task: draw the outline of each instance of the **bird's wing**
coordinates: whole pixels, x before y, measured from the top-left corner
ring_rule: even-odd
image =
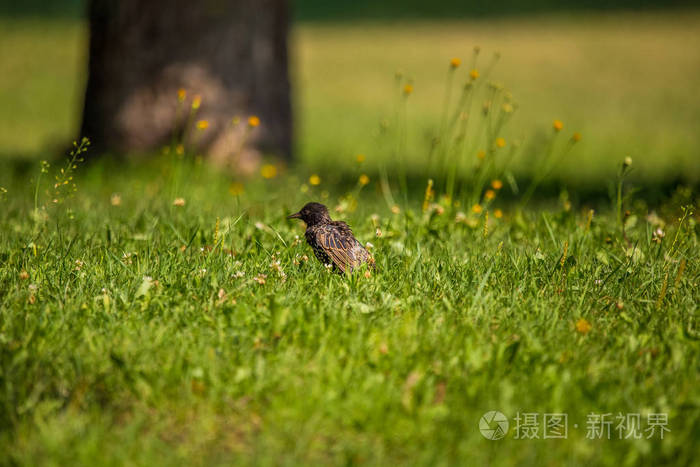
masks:
[[[333,225],[340,222],[321,226],[315,229],[315,233],[317,242],[337,267],[344,273],[348,267],[351,270],[361,262],[356,256],[355,252],[357,241],[353,236],[348,226]]]

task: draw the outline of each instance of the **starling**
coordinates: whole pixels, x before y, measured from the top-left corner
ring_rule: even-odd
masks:
[[[334,221],[330,218],[327,207],[322,204],[314,202],[309,202],[298,212],[287,217],[290,219],[302,219],[307,225],[305,236],[307,243],[313,248],[315,256],[325,265],[333,265],[334,269],[342,273],[351,272],[357,267],[366,262],[373,266],[374,261],[369,253],[354,236],[348,224],[342,221]]]

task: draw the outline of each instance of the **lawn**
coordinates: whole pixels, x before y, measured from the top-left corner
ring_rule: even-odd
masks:
[[[70,136],[80,88],[82,25],[74,22],[33,22],[0,28],[0,60],[15,72],[1,76],[0,96],[11,105],[0,107],[0,153],[0,200],[0,465],[295,465],[299,464],[542,465],[695,465],[700,428],[699,219],[697,208],[699,102],[694,89],[698,64],[697,14],[652,16],[548,18],[450,23],[300,25],[293,33],[300,164],[268,166],[253,178],[237,178],[215,171],[194,154],[169,149],[149,160],[73,162],[53,158],[45,144]],[[341,277],[321,265],[304,242],[303,224],[284,218],[312,199],[329,205],[334,218],[346,220],[376,259],[376,270]],[[456,97],[463,81],[471,81],[469,106],[442,108],[446,81],[452,79]],[[497,425],[486,413],[500,411],[510,423],[503,439],[487,440]],[[491,78],[506,81],[511,92],[487,83],[488,60],[496,49],[502,56]],[[545,422],[566,415],[566,435]],[[596,197],[582,196],[580,186],[597,185]],[[482,45],[477,66],[471,64],[474,43]],[[458,68],[448,68],[452,57],[462,58]],[[646,196],[655,185],[661,195]]]
[[[305,194],[296,175],[248,181],[243,189],[201,164],[184,161],[123,170],[102,162],[82,169],[74,195],[53,191],[52,167],[40,182],[35,213],[35,185],[11,186],[2,200],[0,266],[0,451],[6,461],[19,464],[216,464],[377,463],[578,464],[695,463],[697,434],[700,427],[697,215],[679,208],[692,203],[691,191],[682,188],[653,214],[643,200],[623,197],[624,231],[613,207],[600,206],[597,212],[564,204],[545,210],[503,206],[504,216],[460,210],[443,202],[423,208],[419,199],[390,210],[372,190],[377,186],[307,185]],[[345,208],[335,215],[350,222],[361,242],[371,242],[378,269],[371,275],[336,276],[315,260],[302,240],[303,226],[283,218],[311,198]],[[670,432],[634,439],[587,439],[589,415],[641,414],[645,431],[649,415],[666,414]],[[541,429],[544,413],[567,413],[568,439],[515,440],[514,418],[520,413],[539,413]],[[508,415],[512,429],[503,441],[486,440],[478,430],[480,416],[493,409]]]
[[[426,134],[439,121],[449,59],[459,57],[464,62],[454,85],[465,81],[472,64],[472,48],[477,45],[482,49],[477,66],[483,73],[497,51],[502,56],[489,79],[503,84],[513,95],[517,110],[504,137],[526,141],[548,128],[553,119],[563,120],[567,130],[582,132],[585,151],[561,162],[553,175],[570,183],[594,185],[612,171],[620,157],[631,156],[636,160],[634,177],[655,185],[674,178],[697,184],[700,171],[700,98],[695,89],[700,67],[700,12],[663,13],[576,14],[499,20],[384,23],[299,24],[292,28],[291,45],[298,156],[304,163],[336,170],[362,152],[376,169],[386,155],[377,149],[377,130],[381,121],[394,116],[397,104],[394,76],[400,70],[415,88],[406,112],[411,136],[406,155],[419,170],[425,158]],[[61,147],[75,138],[84,82],[86,26],[78,20],[1,20],[0,25],[0,60],[5,71],[0,79],[0,155],[35,157],[47,148]]]

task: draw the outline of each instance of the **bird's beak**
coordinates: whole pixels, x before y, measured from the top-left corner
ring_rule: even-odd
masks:
[[[292,214],[288,216],[287,215],[287,219],[301,219],[301,212],[297,212],[297,213]]]

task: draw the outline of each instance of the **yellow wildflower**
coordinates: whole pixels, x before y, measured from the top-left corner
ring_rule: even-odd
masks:
[[[495,209],[494,212],[494,217],[499,219],[503,217],[503,213],[501,209]]]
[[[479,71],[476,69],[472,69],[469,74],[469,75],[472,80],[474,80],[478,79],[479,75]]]
[[[553,122],[553,126],[554,130],[558,132],[562,130],[563,128],[563,123],[559,120],[554,120]]]
[[[495,140],[495,143],[498,148],[502,148],[505,147],[506,143],[505,139],[501,137],[500,137]]]
[[[276,177],[277,175],[277,168],[275,165],[271,164],[264,164],[261,168],[260,172],[263,178],[267,179],[271,179]]]
[[[360,175],[360,176],[358,181],[360,185],[364,186],[368,184],[369,184],[370,180],[368,176],[365,174]]]
[[[180,197],[174,200],[173,205],[177,207],[181,207],[185,206],[185,199]]]
[[[498,179],[494,179],[491,183],[492,188],[496,190],[500,190],[503,186],[503,185],[502,181]]]
[[[410,84],[406,84],[403,89],[403,91],[406,96],[410,95],[413,91],[413,86]]]
[[[206,120],[198,120],[196,124],[196,128],[200,130],[203,130],[209,127],[209,122]]]
[[[192,109],[196,110],[200,107],[201,103],[201,96],[199,95],[195,95],[192,102]]]
[[[229,193],[234,196],[236,196],[241,195],[244,191],[244,186],[242,183],[238,182],[232,182],[229,187]]]
[[[185,100],[186,96],[186,91],[184,88],[180,88],[177,93],[179,102],[183,102]]]
[[[309,177],[309,182],[312,186],[316,186],[320,184],[321,183],[321,179],[319,175],[315,174],[314,174]]]
[[[362,163],[365,161],[365,155],[363,154],[358,154],[356,157],[357,162],[361,164]]]
[[[481,205],[477,203],[472,206],[472,212],[477,214],[481,213],[483,209]]]
[[[592,328],[592,326],[586,319],[582,318],[580,318],[576,323],[576,331],[584,335],[588,333]]]
[[[578,132],[574,132],[574,133],[571,138],[573,142],[577,142],[581,140],[582,135]]]
[[[495,191],[490,189],[488,189],[484,194],[484,198],[489,201],[494,199],[496,195]]]
[[[455,69],[459,67],[461,63],[461,61],[460,59],[455,57],[450,60],[450,64],[451,68]]]
[[[486,156],[486,152],[484,150],[480,150],[479,152],[478,150],[477,157],[478,159],[483,160],[485,157]]]
[[[252,128],[254,128],[260,125],[260,121],[259,117],[253,115],[248,118],[248,125]]]

